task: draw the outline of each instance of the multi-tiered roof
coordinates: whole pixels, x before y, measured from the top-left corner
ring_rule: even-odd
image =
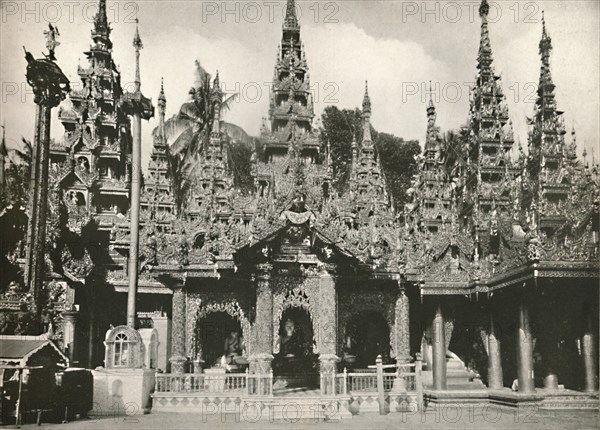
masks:
[[[62,106],[59,112],[59,119],[66,130],[61,142],[54,144],[51,150],[51,181],[65,191],[67,207],[74,218],[98,215],[101,226],[109,227],[115,219],[126,216],[129,206],[129,193],[131,138],[129,122],[120,105],[123,90],[121,86],[121,75],[112,58],[112,42],[110,38],[111,29],[107,20],[105,0],[100,0],[98,12],[95,16],[90,50],[85,52],[88,62],[87,67],[78,65],[78,71],[83,87],[70,93],[69,102]]]

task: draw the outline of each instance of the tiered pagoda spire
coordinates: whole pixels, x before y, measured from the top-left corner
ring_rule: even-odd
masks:
[[[353,153],[350,180],[350,190],[354,193],[355,205],[355,210],[359,213],[363,212],[372,214],[379,213],[390,207],[383,171],[380,164],[380,160],[376,158],[374,145],[371,132],[371,123],[370,119],[372,113],[370,97],[368,91],[368,83],[365,81],[365,90],[362,107],[362,138],[360,148],[353,141],[352,146]]]
[[[512,221],[513,203],[517,197],[513,182],[517,172],[512,164],[511,153],[514,141],[512,126],[505,97],[502,90],[501,77],[495,73],[488,24],[489,5],[487,0],[482,0],[479,9],[481,20],[480,45],[477,60],[478,73],[471,96],[467,131],[468,139],[464,185],[460,191],[462,195],[461,215],[459,219],[466,220],[466,228],[471,231],[475,246],[474,260],[478,260],[480,256],[489,257],[489,261],[498,261],[497,257],[501,251],[500,231],[505,232]]]
[[[282,38],[277,57],[274,73],[274,80],[271,92],[269,114],[271,129],[269,133],[262,136],[266,144],[265,151],[267,155],[284,155],[296,146],[301,156],[314,156],[318,153],[319,141],[313,134],[312,121],[314,117],[314,111],[313,102],[310,90],[309,73],[304,46],[300,36],[300,27],[296,13],[294,0],[287,0],[286,15],[283,25]]]
[[[529,121],[531,128],[529,134],[529,156],[527,168],[530,188],[524,197],[524,205],[531,210],[539,213],[539,221],[536,225],[550,234],[553,228],[560,226],[566,217],[561,207],[560,202],[566,199],[571,189],[571,180],[574,172],[572,160],[576,157],[576,144],[575,131],[572,132],[572,141],[569,147],[565,144],[566,131],[564,121],[563,112],[558,110],[555,95],[555,85],[552,78],[550,66],[550,56],[552,49],[552,41],[547,31],[544,17],[542,14],[542,34],[539,45],[539,53],[541,57],[541,65],[537,97],[533,118]]]
[[[469,122],[470,131],[468,161],[469,165],[467,183],[467,189],[480,198],[472,202],[477,211],[489,212],[494,207],[506,206],[510,204],[509,188],[504,186],[511,176],[510,170],[512,165],[510,155],[514,141],[513,137],[512,124],[509,120],[508,109],[502,89],[500,76],[495,73],[487,19],[489,8],[488,0],[482,0],[479,11],[482,22],[479,53],[477,60],[478,75],[471,99]]]
[[[279,203],[285,206],[289,205],[294,195],[301,194],[307,196],[307,205],[321,205],[318,201],[326,194],[330,180],[325,158],[321,153],[321,143],[312,123],[315,115],[310,85],[309,70],[304,46],[300,34],[300,26],[296,12],[294,0],[287,0],[286,14],[282,27],[282,38],[278,49],[274,71],[273,84],[271,88],[269,114],[270,128],[262,127],[260,139],[262,144],[262,152],[256,161],[255,180],[258,196],[277,196]],[[322,188],[314,193],[312,188]]]
[[[123,92],[120,73],[112,57],[112,42],[110,38],[111,29],[107,19],[105,0],[100,0],[91,33],[92,43],[89,50],[84,53],[88,61],[88,66],[78,66],[78,73],[83,85],[82,89],[72,91],[69,96],[70,105],[65,103],[59,111],[59,118],[65,129],[63,141],[51,147],[51,180],[65,192],[67,205],[71,217],[70,224],[77,227],[78,223],[76,219],[92,214],[98,215],[101,228],[110,229],[113,224],[119,222],[129,209],[130,177],[131,166],[127,154],[131,153],[131,140],[130,123],[120,103]]]
[[[444,224],[452,219],[456,209],[453,204],[453,194],[445,164],[446,156],[439,127],[436,124],[437,112],[431,96],[426,108],[427,116],[427,128],[424,147],[424,152],[419,167],[419,172],[416,176],[413,186],[413,203],[409,205],[409,216],[420,223],[422,227],[432,232],[436,232],[443,228]]]
[[[164,84],[161,78],[161,87],[158,98],[158,104],[159,124],[153,133],[153,147],[148,168],[148,176],[144,186],[141,205],[143,209],[147,209],[151,218],[158,222],[168,222],[172,220],[174,216],[175,206],[170,177],[168,155],[168,144],[165,131],[165,125],[166,105],[167,101],[164,89]]]
[[[212,124],[207,144],[200,153],[199,164],[197,170],[198,174],[196,180],[197,186],[188,213],[192,219],[198,219],[204,217],[229,217],[232,209],[230,198],[230,193],[233,187],[233,180],[228,169],[227,137],[221,128],[221,112],[224,94],[221,88],[219,74],[217,70],[211,89],[210,97],[213,115]]]

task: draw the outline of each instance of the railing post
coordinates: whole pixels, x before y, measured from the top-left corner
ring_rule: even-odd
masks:
[[[379,411],[380,415],[384,415],[385,411],[384,403],[385,401],[384,393],[383,372],[382,358],[381,355],[378,355],[376,360],[377,378],[377,385],[379,405]]]
[[[246,368],[245,373],[246,394],[249,395],[250,395],[249,375],[249,371],[248,368]]]
[[[347,370],[345,366],[343,373],[343,394],[346,395],[347,395]]]
[[[423,395],[422,372],[422,363],[421,356],[418,352],[416,355],[415,368],[415,386],[417,394],[417,404],[419,412],[423,412]]]
[[[274,393],[272,392],[273,382],[273,370],[272,368],[270,369],[269,378],[268,391],[268,395],[270,396]]]

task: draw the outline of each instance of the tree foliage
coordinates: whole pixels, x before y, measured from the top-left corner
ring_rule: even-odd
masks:
[[[217,108],[221,117],[235,99],[236,94],[223,97],[220,89],[214,85],[210,74],[196,61],[196,79],[193,86],[189,91],[190,100],[182,105],[178,114],[169,119],[165,124],[166,139],[172,143],[167,153],[169,161],[169,172],[172,183],[177,213],[183,216],[190,191],[194,185],[195,176],[198,172],[202,153],[208,144]],[[221,131],[227,136],[228,167],[233,173],[234,185],[243,190],[249,187],[251,149],[250,140],[242,129],[234,125],[221,121],[220,125]]]

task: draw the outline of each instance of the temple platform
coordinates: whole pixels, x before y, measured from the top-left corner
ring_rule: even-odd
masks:
[[[438,405],[449,404],[484,404],[488,403],[493,405],[526,410],[532,408],[544,410],[599,410],[600,403],[598,393],[587,393],[567,389],[551,390],[541,388],[532,393],[523,393],[515,392],[508,388],[497,390],[478,390],[468,389],[468,386],[457,386],[449,386],[447,390],[439,391],[428,389],[424,389],[424,400],[426,408],[434,408]]]

